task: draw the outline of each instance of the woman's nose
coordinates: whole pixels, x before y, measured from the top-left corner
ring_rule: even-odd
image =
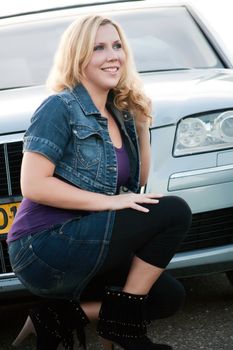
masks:
[[[116,51],[112,48],[108,50],[107,59],[107,61],[111,61],[116,60],[118,59],[118,55]]]

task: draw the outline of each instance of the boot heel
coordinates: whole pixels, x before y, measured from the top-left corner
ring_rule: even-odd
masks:
[[[103,339],[102,337],[101,342],[104,350],[114,350],[114,344],[112,343],[113,342],[106,339]]]
[[[13,340],[12,346],[17,347],[21,344],[23,340],[29,336],[31,333],[36,334],[35,329],[31,320],[30,316],[28,316],[23,327],[18,335],[14,341]]]

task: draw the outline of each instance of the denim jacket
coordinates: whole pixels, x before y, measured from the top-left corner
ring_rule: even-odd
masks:
[[[117,182],[117,161],[114,147],[109,135],[106,118],[102,117],[83,85],[79,84],[71,91],[67,89],[55,95],[48,97],[36,111],[33,116],[31,125],[25,134],[24,139],[24,151],[27,150],[38,152],[45,156],[55,164],[55,174],[63,178],[76,186],[85,190],[111,195],[116,194]],[[126,186],[131,192],[139,192],[139,157],[138,144],[133,117],[127,112],[121,113],[109,100],[108,107],[117,120],[120,126],[123,140],[129,156],[130,166],[130,178]]]

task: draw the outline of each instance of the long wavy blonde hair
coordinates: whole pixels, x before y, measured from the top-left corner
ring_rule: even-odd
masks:
[[[65,88],[72,89],[80,82],[86,68],[91,58],[94,48],[95,39],[98,28],[103,25],[110,24],[115,27],[119,35],[126,58],[123,73],[117,85],[113,90],[114,94],[114,103],[119,110],[127,110],[133,113],[137,117],[147,117],[151,118],[151,105],[150,100],[144,93],[142,88],[143,84],[136,70],[132,54],[126,39],[125,35],[119,25],[110,19],[97,15],[90,15],[76,20],[66,29],[62,36],[54,59],[54,63],[47,80],[47,87],[54,92],[58,92],[64,90]]]

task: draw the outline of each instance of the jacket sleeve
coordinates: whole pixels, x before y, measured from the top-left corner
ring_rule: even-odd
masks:
[[[45,100],[35,112],[31,120],[31,124],[24,136],[23,152],[28,151],[39,153],[47,158],[56,165],[63,156],[64,151],[71,135],[71,131],[69,113],[69,108],[58,95],[52,95]]]

